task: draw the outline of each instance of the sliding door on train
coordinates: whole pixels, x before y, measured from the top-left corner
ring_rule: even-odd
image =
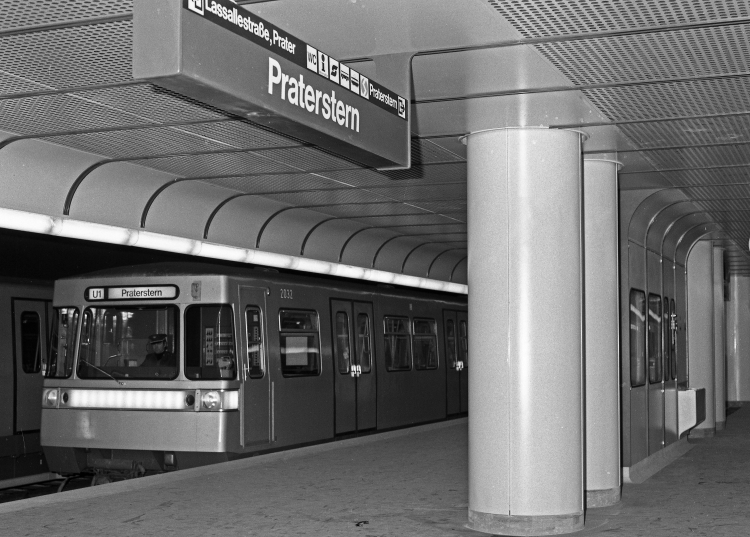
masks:
[[[376,428],[376,379],[373,356],[372,324],[373,320],[373,308],[371,303],[339,300],[331,300],[335,378],[335,434],[341,434]]]
[[[241,390],[242,426],[241,437],[243,447],[266,444],[273,440],[271,412],[271,383],[267,359],[267,329],[264,324],[267,290],[263,288],[240,286],[239,291],[240,299],[241,333],[246,351],[243,357],[243,381]]]
[[[468,412],[468,374],[466,370],[468,357],[468,337],[467,316],[466,312],[446,310],[444,314],[444,328],[446,365],[447,415],[453,415]]]
[[[24,299],[12,299],[13,316],[15,375],[16,385],[15,432],[36,431],[40,429],[41,419],[41,409],[40,405],[43,385],[42,364],[43,358],[47,356],[47,337],[49,324],[47,318],[49,301]]]

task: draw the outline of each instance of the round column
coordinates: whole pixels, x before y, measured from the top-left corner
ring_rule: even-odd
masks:
[[[714,393],[715,399],[715,420],[716,432],[724,429],[726,421],[726,354],[725,350],[726,336],[726,326],[724,292],[724,249],[719,247],[713,247],[714,305],[714,331],[715,389]]]
[[[603,507],[618,503],[621,495],[619,376],[619,297],[618,228],[618,178],[619,163],[612,160],[584,160],[585,299],[585,359],[586,503],[587,508]]]
[[[713,250],[711,241],[698,241],[690,251],[687,261],[688,327],[688,376],[690,388],[705,388],[705,401],[706,405],[705,420],[690,431],[689,436],[695,438],[715,436],[715,408],[714,389],[715,385],[714,368],[714,316],[713,293]]]
[[[743,402],[750,401],[750,277],[732,274],[730,280],[729,301],[727,305],[727,362],[726,366],[727,390],[727,400],[731,406],[742,406]]]
[[[574,532],[583,528],[582,316],[583,312],[581,133],[539,128],[486,130],[468,135],[468,232],[469,336],[472,347],[472,366],[469,370],[469,527],[478,531],[508,535],[544,535]]]

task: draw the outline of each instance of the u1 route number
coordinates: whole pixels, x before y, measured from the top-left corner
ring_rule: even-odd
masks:
[[[283,299],[287,299],[292,300],[293,298],[293,290],[291,289],[280,289],[280,298]]]

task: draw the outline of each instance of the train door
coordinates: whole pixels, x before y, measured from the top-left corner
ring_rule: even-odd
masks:
[[[447,416],[461,413],[468,411],[468,375],[465,370],[468,353],[468,346],[466,313],[446,310],[444,314],[444,330],[446,365],[446,378]]]
[[[341,434],[375,428],[376,424],[376,379],[373,358],[373,342],[372,335],[373,309],[371,303],[351,301],[331,300],[331,308],[333,333],[333,346],[335,374],[334,388],[335,392],[335,434]]]
[[[272,385],[269,374],[267,340],[267,328],[264,322],[265,318],[267,289],[262,288],[239,286],[240,306],[238,313],[241,317],[241,340],[245,350],[242,354],[243,366],[241,397],[241,407],[243,411],[241,430],[242,446],[249,446],[267,444],[274,440],[272,417]]]
[[[47,338],[48,330],[47,311],[49,301],[21,299],[13,299],[12,303],[14,332],[14,350],[16,390],[15,432],[35,431],[40,429],[41,417],[41,410],[40,403],[42,395],[43,376],[42,371],[42,359],[47,356]]]
[[[461,394],[460,403],[460,413],[468,412],[468,373],[467,368],[469,367],[468,356],[468,316],[467,312],[458,312],[457,318],[458,322],[458,357],[461,364],[460,377]]]

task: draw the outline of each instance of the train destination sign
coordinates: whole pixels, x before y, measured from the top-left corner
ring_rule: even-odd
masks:
[[[85,297],[87,301],[109,300],[153,300],[174,299],[178,297],[179,293],[178,287],[174,285],[162,285],[160,286],[141,286],[119,287],[101,287],[87,288],[85,292]]]
[[[134,0],[134,23],[133,76],[251,120],[376,168],[408,167],[410,163],[410,122],[407,96],[400,95],[318,49],[228,0]]]

